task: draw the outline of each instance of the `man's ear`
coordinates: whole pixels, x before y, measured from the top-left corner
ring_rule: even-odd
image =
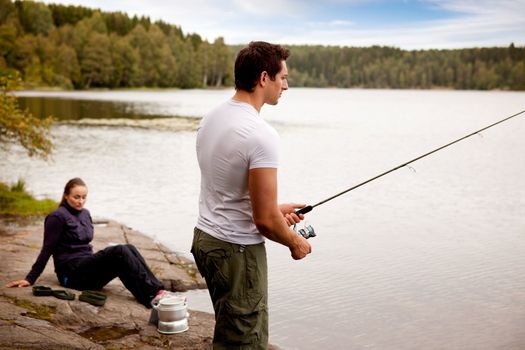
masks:
[[[267,79],[269,79],[268,73],[266,71],[262,71],[264,72],[261,72],[259,80],[259,84],[262,86],[264,86],[266,83]]]

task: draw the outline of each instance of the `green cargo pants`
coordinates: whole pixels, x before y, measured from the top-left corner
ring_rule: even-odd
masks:
[[[214,308],[216,320],[213,343],[213,349],[257,349],[266,350],[268,345],[267,274],[267,267],[266,252],[264,243],[244,246],[223,241],[215,238],[195,227],[193,243],[191,250],[200,273],[205,278]]]

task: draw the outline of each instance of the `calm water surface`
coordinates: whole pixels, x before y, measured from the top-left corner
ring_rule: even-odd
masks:
[[[525,116],[520,116],[435,154],[314,209],[306,218],[319,234],[311,240],[314,252],[304,260],[294,262],[285,248],[268,241],[270,304],[270,341],[284,349],[525,349],[525,177]],[[282,137],[282,166],[279,173],[281,202],[295,201],[313,204],[441,145],[525,109],[525,93],[501,92],[293,89],[285,93],[278,106],[264,106],[261,115],[274,125]],[[59,124],[53,130],[57,146],[52,163],[28,159],[17,147],[0,160],[0,181],[13,182],[23,177],[34,194],[59,199],[63,185],[71,177],[80,176],[87,181],[90,191],[88,206],[94,217],[115,219],[150,235],[188,257],[197,211],[199,176],[194,147],[195,132],[123,127],[100,127]],[[24,103],[34,111],[72,119],[95,118],[200,116],[232,94],[231,90],[199,91],[57,92],[24,92]],[[189,303],[193,309],[212,310],[205,291],[190,294]]]

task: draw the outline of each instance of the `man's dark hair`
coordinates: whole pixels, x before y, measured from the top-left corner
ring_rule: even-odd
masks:
[[[265,70],[273,81],[276,75],[282,68],[282,61],[287,59],[290,54],[289,50],[278,45],[260,41],[252,42],[238,53],[235,63],[235,89],[253,92],[261,73]]]

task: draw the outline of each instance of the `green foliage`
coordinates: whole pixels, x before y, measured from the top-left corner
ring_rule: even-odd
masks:
[[[53,20],[51,10],[44,4],[39,2],[29,1],[18,1],[15,3],[18,10],[19,16],[19,20],[25,32],[35,34],[47,34],[53,26]]]
[[[108,86],[110,82],[113,72],[113,66],[111,58],[107,53],[110,51],[110,41],[108,36],[100,33],[94,32],[89,37],[83,50],[83,58],[80,66],[86,88],[95,87]]]
[[[57,86],[62,88],[123,87],[165,87],[198,88],[228,86],[233,84],[233,60],[241,45],[227,46],[221,37],[211,43],[194,33],[184,34],[180,27],[160,21],[153,22],[147,17],[131,17],[121,12],[103,12],[97,9],[18,0],[0,0],[0,73],[11,70],[18,71],[28,86]],[[402,50],[398,48],[375,46],[369,47],[303,46],[288,46],[292,52],[289,62],[290,86],[313,87],[427,89],[432,88],[525,90],[525,47],[516,47],[512,43],[508,48],[502,47],[447,50]]]
[[[46,5],[40,2],[0,0],[0,74],[11,69],[18,71],[28,87],[57,86],[65,89],[99,87],[172,87],[193,88],[228,85],[232,80],[233,55],[221,38],[210,44],[196,34],[184,35],[180,27],[160,21],[152,23],[148,17],[131,17],[121,12],[104,12],[79,6],[67,6],[55,4]]]
[[[365,48],[310,46],[300,46],[290,47],[292,52],[289,62],[291,68],[290,81],[296,86],[316,87],[323,86],[377,88],[415,88],[494,89],[525,90],[525,75],[522,68],[525,64],[525,47],[517,48],[512,44],[507,48],[480,48],[449,50],[427,50],[407,51],[390,47],[382,47],[376,46]]]
[[[11,17],[16,14],[16,9],[14,5],[11,1],[12,0],[0,0],[0,24],[2,24],[6,23],[9,19]]]
[[[34,199],[25,189],[25,184],[23,180],[18,180],[18,182],[10,186],[0,182],[0,216],[25,216],[23,217],[39,215],[45,215],[57,208],[58,204],[54,201],[49,199],[39,200]]]
[[[4,57],[4,62],[14,62],[14,58],[13,55],[15,51],[16,42],[17,38],[17,31],[16,26],[12,23],[0,25],[0,57]]]
[[[0,76],[0,146],[7,148],[11,143],[19,144],[26,149],[29,156],[37,156],[46,159],[52,151],[53,145],[50,138],[50,127],[52,122],[52,118],[39,119],[33,116],[27,111],[23,111],[19,108],[17,99],[13,92],[21,87],[22,82],[19,76]]]
[[[26,185],[24,180],[23,179],[19,179],[18,181],[10,186],[9,189],[12,192],[25,192],[26,188]]]
[[[74,25],[82,19],[87,17],[91,17],[95,10],[79,6],[67,6],[55,4],[49,4],[48,6],[52,13],[53,21],[55,26],[59,27],[63,26],[67,24]],[[7,1],[3,0],[1,1]]]

